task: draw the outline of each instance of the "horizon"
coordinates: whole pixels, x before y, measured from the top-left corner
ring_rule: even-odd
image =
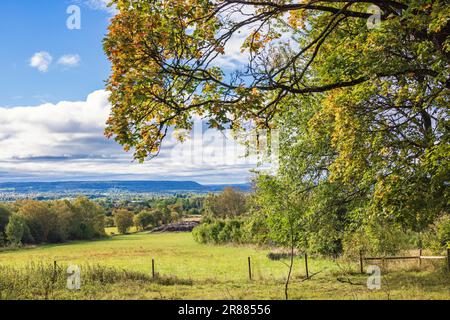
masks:
[[[87,182],[110,183],[136,182],[159,183],[169,182],[174,183],[172,182],[179,183],[194,183],[203,186],[220,186],[225,185],[223,186],[231,185],[229,186],[238,185],[250,185],[251,181],[246,182],[230,183],[201,183],[197,181],[193,180],[58,180],[46,181],[42,180],[42,181],[0,181],[0,185],[5,184],[16,184],[39,183],[83,183]]]

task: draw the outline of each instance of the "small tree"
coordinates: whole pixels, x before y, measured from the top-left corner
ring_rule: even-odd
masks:
[[[307,241],[307,236],[305,231],[302,226],[306,223],[304,203],[305,199],[303,194],[295,188],[288,181],[275,177],[265,175],[261,175],[257,183],[257,191],[253,199],[254,205],[265,216],[265,223],[268,228],[267,235],[276,245],[289,249],[290,253],[289,263],[286,264],[288,268],[288,272],[285,283],[285,295],[286,301],[289,297],[288,292],[294,265],[295,250],[305,248]]]
[[[244,214],[247,210],[246,202],[246,198],[244,194],[236,190],[231,187],[226,187],[221,194],[217,195],[212,194],[207,197],[205,201],[205,209],[208,214],[216,218],[231,218],[239,216]]]
[[[151,212],[143,210],[145,211],[142,211],[134,217],[134,225],[139,229],[145,229],[149,227],[150,226],[155,226],[155,224],[156,224],[154,215]]]
[[[123,234],[127,233],[128,229],[133,226],[133,220],[134,216],[133,213],[125,209],[120,209],[115,211],[114,210],[113,216],[114,214],[114,219],[116,227],[117,227],[119,232]]]
[[[9,222],[6,227],[5,231],[8,241],[13,245],[20,245],[25,232],[26,225],[24,221],[21,217],[16,214],[15,214],[10,217],[10,218]]]

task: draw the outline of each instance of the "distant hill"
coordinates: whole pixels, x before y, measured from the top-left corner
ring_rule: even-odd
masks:
[[[0,192],[5,193],[77,193],[104,193],[108,192],[127,193],[198,193],[218,192],[229,186],[245,191],[250,191],[250,185],[246,184],[214,185],[204,185],[191,181],[63,181],[61,182],[12,182],[0,183]]]

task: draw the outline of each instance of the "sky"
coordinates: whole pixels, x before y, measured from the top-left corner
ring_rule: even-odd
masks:
[[[111,107],[108,101],[109,94],[104,88],[111,68],[102,49],[102,40],[106,33],[110,18],[114,15],[114,10],[105,6],[105,0],[2,0],[0,15],[0,69],[0,182],[13,181],[108,180],[191,180],[206,184],[225,183],[244,183],[249,181],[258,159],[254,157],[244,157],[245,149],[233,141],[231,136],[205,130],[205,126],[199,121],[189,141],[181,146],[172,136],[165,141],[160,156],[142,164],[134,162],[132,154],[124,152],[120,145],[104,137],[103,132]],[[225,67],[231,68],[242,59],[237,41],[232,41],[226,49],[227,55],[218,61]],[[80,19],[73,19],[78,12],[79,7]]]

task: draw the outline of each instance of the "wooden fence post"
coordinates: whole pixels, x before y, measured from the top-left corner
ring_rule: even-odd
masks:
[[[363,274],[364,274],[363,258],[363,253],[361,249],[359,253],[360,261],[360,273]]]
[[[309,275],[308,262],[308,257],[306,251],[304,255],[305,261],[306,277],[306,279],[309,279]]]
[[[447,248],[447,260],[448,270],[450,273],[450,248]]]
[[[54,260],[53,267],[53,283],[55,283],[57,279],[57,262],[58,261]]]
[[[153,258],[152,259],[152,278],[155,279],[155,262]]]
[[[252,276],[251,263],[251,259],[252,258],[248,257],[248,265],[249,279],[252,280]]]
[[[422,263],[422,257],[421,259],[422,255],[422,248],[420,248],[419,251],[419,267],[421,267]]]

